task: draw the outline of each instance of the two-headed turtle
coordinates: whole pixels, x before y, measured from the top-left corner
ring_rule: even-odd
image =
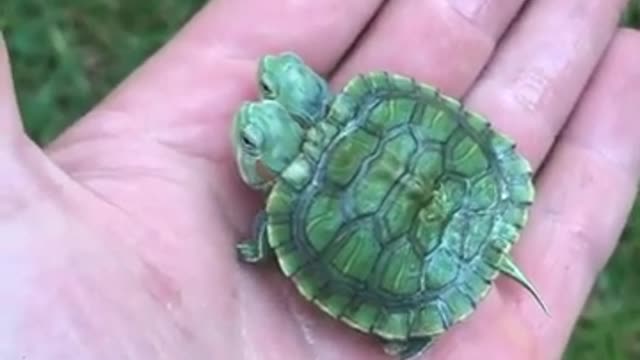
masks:
[[[544,304],[533,287],[508,254],[527,218],[527,211],[534,198],[531,166],[516,150],[513,142],[490,127],[486,119],[465,109],[460,102],[408,77],[384,72],[371,72],[353,77],[337,95],[331,92],[328,84],[294,53],[264,56],[260,62],[258,76],[261,100],[243,104],[234,118],[233,138],[240,175],[250,187],[265,192],[266,208],[257,216],[254,237],[238,244],[238,253],[244,262],[260,262],[274,255],[282,272],[293,281],[301,294],[328,314],[361,331],[379,337],[388,353],[407,358],[420,353],[451,326],[468,316],[485,296],[499,273],[507,274],[526,288],[546,311]]]

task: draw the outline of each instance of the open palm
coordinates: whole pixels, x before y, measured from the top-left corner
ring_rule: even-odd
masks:
[[[237,262],[234,245],[251,233],[250,224],[261,203],[259,197],[242,183],[235,166],[229,134],[232,115],[242,101],[256,97],[256,60],[265,53],[294,50],[338,88],[357,72],[380,69],[404,73],[440,87],[444,93],[464,98],[466,106],[491,118],[496,127],[514,138],[535,169],[538,197],[514,256],[550,306],[551,318],[545,315],[524,289],[503,278],[470,318],[447,333],[424,357],[439,359],[468,359],[481,352],[491,359],[559,359],[595,277],[613,249],[632,204],[640,171],[640,124],[633,122],[640,93],[640,33],[615,28],[625,1],[573,0],[475,0],[425,1],[335,0],[309,1],[217,0],[205,7],[180,34],[86,116],[42,152],[24,136],[13,97],[6,53],[1,56],[0,86],[0,230],[4,236],[0,246],[0,300],[4,313],[0,328],[0,359],[386,359],[378,343],[330,319],[303,301],[274,265],[259,269]]]

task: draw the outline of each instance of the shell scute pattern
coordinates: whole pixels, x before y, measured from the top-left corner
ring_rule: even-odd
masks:
[[[386,341],[408,342],[412,339],[424,339],[424,344],[470,314],[487,294],[493,281],[501,271],[513,275],[516,271],[507,254],[527,220],[527,209],[534,197],[530,165],[515,149],[513,141],[492,129],[487,119],[464,108],[458,100],[441,94],[437,89],[405,76],[379,71],[355,76],[333,97],[324,116],[304,130],[299,153],[283,171],[268,194],[265,208],[267,241],[275,253],[282,272],[292,279],[300,294],[331,316],[358,330],[376,335]]]
[[[349,106],[353,112],[339,110],[328,116],[341,125],[337,134],[323,149],[314,176],[317,180],[296,196],[301,200],[289,208],[296,247],[296,256],[314,264],[314,276],[301,276],[303,292],[312,298],[320,287],[327,285],[327,277],[341,284],[345,293],[330,292],[341,300],[315,301],[335,317],[350,303],[379,307],[384,310],[370,331],[386,338],[405,339],[411,331],[422,334],[439,331],[469,313],[475,305],[472,295],[461,289],[465,265],[475,266],[486,260],[478,253],[483,244],[464,234],[469,215],[453,215],[446,225],[442,220],[456,209],[474,209],[463,203],[470,198],[466,183],[478,173],[478,181],[489,176],[486,155],[465,129],[472,129],[480,135],[487,126],[464,127],[451,120],[456,117],[463,121],[458,103],[442,97],[435,90],[400,76],[381,73],[356,77],[337,98],[338,104],[358,102],[359,107]],[[436,304],[426,310],[436,311],[441,318],[437,326],[414,315],[431,303]],[[488,198],[477,201],[476,208],[485,209],[498,201],[489,191]],[[497,271],[492,269],[484,277],[485,281],[491,279]],[[418,238],[417,234],[438,234]],[[424,132],[427,136],[415,136],[418,131]],[[318,281],[317,273],[327,273]],[[410,328],[406,326],[409,318],[413,319]],[[442,131],[435,135],[433,128]],[[478,185],[475,191],[485,190]]]

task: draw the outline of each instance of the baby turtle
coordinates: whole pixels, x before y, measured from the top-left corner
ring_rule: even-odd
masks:
[[[380,338],[387,353],[405,359],[421,353],[452,325],[466,318],[486,295],[499,272],[508,275],[527,289],[546,312],[546,308],[539,295],[508,254],[527,218],[528,209],[534,198],[531,166],[516,150],[514,142],[495,131],[483,117],[467,110],[456,100],[440,93],[437,89],[401,75],[378,71],[357,75],[334,95],[326,82],[294,53],[263,56],[259,63],[260,101],[243,103],[234,119],[232,134],[240,176],[251,187],[265,193],[266,205],[256,218],[253,238],[237,245],[239,257],[245,262],[256,263],[275,257],[282,272],[294,282],[300,294],[330,315],[354,328]]]

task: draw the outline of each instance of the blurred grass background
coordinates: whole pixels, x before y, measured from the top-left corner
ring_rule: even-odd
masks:
[[[185,21],[204,4],[206,0],[164,0],[128,2],[116,0],[2,0],[0,7],[0,28],[4,31],[11,54],[18,97],[28,134],[40,144],[45,144],[53,138],[65,127],[84,113],[173,34]],[[640,204],[630,218],[617,251],[600,277],[571,341],[565,360],[621,360],[640,359],[640,283],[637,275],[640,269]],[[621,20],[625,25],[640,27],[640,0],[632,0]]]

